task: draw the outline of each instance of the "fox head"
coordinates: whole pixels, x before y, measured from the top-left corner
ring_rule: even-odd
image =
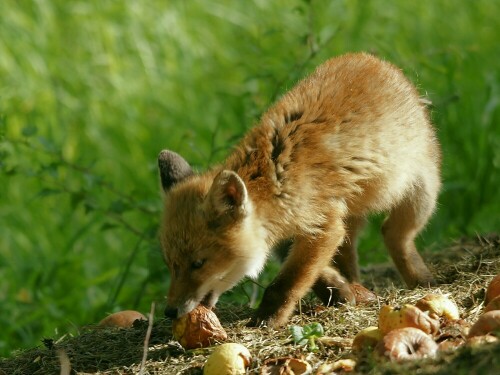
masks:
[[[256,216],[244,182],[235,172],[230,170],[210,171],[204,174],[195,174],[187,162],[179,154],[165,150],[160,153],[158,160],[162,187],[165,193],[163,218],[160,235],[164,258],[170,271],[170,286],[168,297],[166,314],[175,317],[188,313],[201,303],[209,307],[214,306],[221,294],[231,288],[245,276],[256,277],[264,265],[268,251],[265,239],[265,231]]]

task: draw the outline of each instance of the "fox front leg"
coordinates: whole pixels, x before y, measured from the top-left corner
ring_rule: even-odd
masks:
[[[263,299],[250,325],[255,326],[266,325],[272,327],[277,327],[285,324],[293,312],[296,304],[311,288],[320,276],[323,269],[328,266],[338,246],[342,243],[345,232],[341,219],[337,219],[330,222],[327,228],[320,234],[314,237],[308,236],[296,237],[292,249],[276,279],[269,285],[264,294]]]

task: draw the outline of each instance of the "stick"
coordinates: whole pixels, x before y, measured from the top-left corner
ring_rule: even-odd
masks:
[[[66,352],[62,349],[58,349],[57,351],[57,355],[59,359],[61,367],[60,374],[61,375],[70,375],[71,367],[70,361],[68,356]]]
[[[147,358],[149,343],[150,338],[153,325],[154,314],[155,308],[155,304],[153,301],[151,305],[151,310],[149,316],[148,323],[148,327],[145,339],[144,341],[143,356],[140,369],[139,375],[143,375],[144,373]]]

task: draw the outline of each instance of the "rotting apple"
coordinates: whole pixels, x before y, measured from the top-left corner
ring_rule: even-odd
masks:
[[[190,349],[210,346],[217,341],[223,341],[227,339],[227,334],[221,325],[215,313],[210,309],[202,305],[200,305],[189,313],[181,317],[174,320],[172,326],[172,332],[175,339],[186,349]]]
[[[142,313],[132,310],[123,310],[125,311],[120,311],[109,315],[103,319],[99,322],[99,326],[104,327],[127,328],[131,328],[136,320],[142,320],[146,321],[147,319]]]
[[[378,298],[376,294],[372,291],[368,289],[361,284],[357,283],[351,283],[349,286],[355,297],[356,305],[367,305],[372,304],[378,301]]]
[[[492,310],[481,315],[475,323],[471,327],[468,334],[468,338],[478,336],[482,336],[496,331],[500,331],[500,310]]]
[[[430,336],[419,329],[411,327],[406,327],[393,330],[384,336],[377,346],[377,353],[381,356],[397,362],[401,361],[435,356],[439,347]]]
[[[400,308],[387,305],[382,307],[379,313],[379,322],[378,326],[382,334],[384,335],[393,330],[408,327],[413,327],[419,329],[428,334],[436,334],[438,331],[440,326],[439,321],[431,317],[415,306],[407,304]]]
[[[460,315],[458,307],[455,302],[448,298],[447,296],[440,294],[431,293],[426,295],[414,305],[424,312],[428,312],[429,316],[435,319],[443,318],[447,320],[456,320],[460,318]]]
[[[500,274],[499,274],[493,278],[488,286],[486,293],[485,300],[485,304],[487,304],[492,300],[498,296],[500,296]]]
[[[486,306],[484,310],[484,312],[487,312],[496,310],[500,310],[500,295],[491,300]]]

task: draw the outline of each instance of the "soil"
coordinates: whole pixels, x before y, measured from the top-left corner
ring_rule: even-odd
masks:
[[[313,296],[303,300],[289,325],[303,326],[312,323],[320,323],[329,339],[318,340],[318,351],[311,352],[306,345],[296,345],[293,341],[288,328],[273,330],[266,328],[247,328],[246,324],[251,317],[252,309],[242,306],[222,306],[217,308],[216,313],[228,334],[228,342],[240,343],[249,349],[253,357],[248,373],[259,374],[263,364],[268,359],[288,356],[302,359],[310,363],[315,374],[321,364],[333,363],[341,359],[351,359],[355,361],[354,374],[500,374],[500,340],[496,340],[495,334],[489,336],[488,342],[472,343],[465,340],[468,326],[476,321],[483,311],[485,291],[492,278],[500,272],[500,236],[495,234],[460,240],[444,248],[424,255],[439,283],[438,287],[409,290],[405,289],[392,264],[364,268],[362,274],[363,284],[375,292],[378,298],[368,306],[343,306],[324,309]],[[132,328],[124,329],[103,328],[98,326],[83,327],[79,335],[44,340],[44,345],[17,353],[11,358],[0,359],[0,374],[148,374],[202,374],[205,361],[213,348],[185,350],[172,337],[171,320],[162,318],[155,320],[151,328],[147,321],[137,321]],[[412,304],[428,293],[440,293],[449,296],[459,307],[461,320],[459,324],[447,329],[443,327],[441,336],[433,338],[438,341],[450,341],[446,349],[440,350],[436,358],[394,363],[379,357],[370,350],[360,353],[353,353],[350,347],[354,336],[363,328],[377,325],[378,312],[383,304],[401,306],[408,303]],[[143,362],[144,347],[148,356]],[[344,373],[339,370],[330,373]]]

